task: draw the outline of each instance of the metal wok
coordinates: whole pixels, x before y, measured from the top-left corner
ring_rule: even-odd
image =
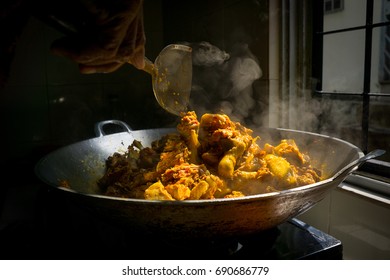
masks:
[[[127,199],[105,196],[100,194],[96,182],[103,174],[105,170],[105,160],[115,152],[124,152],[134,139],[140,140],[145,147],[155,140],[176,129],[153,129],[132,131],[126,124],[113,120],[98,123],[95,128],[98,137],[69,145],[48,154],[37,163],[35,171],[37,176],[44,182],[64,194],[68,195],[71,200],[82,205],[94,213],[116,224],[130,229],[135,232],[149,234],[156,234],[170,238],[226,238],[242,236],[253,234],[272,228],[300,214],[309,209],[326,196],[330,190],[340,184],[345,178],[361,162],[354,162],[365,156],[359,148],[342,140],[318,134],[286,129],[262,129],[253,133],[261,137],[261,141],[277,144],[282,138],[293,138],[302,151],[310,155],[314,167],[321,169],[328,178],[323,181],[289,190],[237,198],[207,200],[173,201],[152,201],[136,199]],[[128,131],[106,135],[103,128],[108,123],[118,123]],[[64,179],[69,182],[71,189],[60,187],[59,182]]]

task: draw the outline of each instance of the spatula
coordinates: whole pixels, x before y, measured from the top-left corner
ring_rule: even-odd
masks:
[[[172,44],[165,47],[156,58],[154,63],[147,58],[145,58],[145,66],[143,70],[151,74],[152,78],[152,84],[155,97],[161,107],[171,113],[180,116],[182,112],[186,111],[189,103],[192,81],[192,50],[189,46],[177,44]]]

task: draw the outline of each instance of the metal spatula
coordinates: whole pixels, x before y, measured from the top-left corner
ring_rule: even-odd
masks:
[[[192,81],[192,48],[188,46],[176,44],[172,44],[165,47],[156,58],[154,63],[145,57],[145,66],[143,70],[151,74],[154,94],[160,106],[167,111],[173,114],[180,116],[181,113],[186,111],[189,103]]]

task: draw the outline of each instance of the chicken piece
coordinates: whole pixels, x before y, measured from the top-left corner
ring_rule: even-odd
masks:
[[[272,174],[269,168],[265,165],[255,171],[250,171],[236,170],[234,174],[234,180],[240,180],[238,181],[246,180],[250,180],[254,179],[261,180],[266,176],[272,175]]]
[[[166,142],[164,149],[160,156],[160,160],[157,165],[156,170],[160,174],[166,172],[164,171],[176,165],[179,165],[183,163],[188,162],[190,157],[189,154],[190,154],[186,145],[179,135],[172,135]]]
[[[320,172],[315,170],[311,168],[302,168],[296,167],[297,172],[298,174],[297,178],[297,182],[299,186],[316,183],[317,182],[321,180],[320,173]]]
[[[214,114],[204,114],[201,118],[199,130],[199,140],[202,146],[200,147],[202,159],[210,159],[210,163],[211,162],[218,164],[220,157],[223,156],[224,152],[231,148],[233,146],[227,141],[223,142],[223,139],[231,138],[233,135],[233,131],[235,128],[234,122],[233,124],[228,117],[224,115]]]
[[[295,167],[288,162],[285,158],[270,154],[267,154],[265,157],[268,167],[274,177],[274,188],[281,190],[290,188],[298,186],[297,179],[298,174]]]
[[[204,165],[198,165],[186,163],[181,164],[168,169],[161,175],[161,179],[162,183],[166,186],[166,190],[171,194],[171,196],[177,200],[183,200],[189,198],[191,194],[191,190],[196,186],[200,179],[203,174],[207,171]]]
[[[224,189],[225,185],[223,181],[219,177],[212,174],[206,176],[205,179],[209,186],[207,190],[202,197],[203,198],[208,199],[212,199],[217,191],[220,190]]]
[[[246,147],[246,144],[238,139],[231,139],[232,143],[233,143],[233,147],[224,154],[218,165],[218,175],[229,179],[233,178],[233,174],[235,169],[236,163],[238,158],[243,155],[244,152]]]
[[[227,115],[221,114],[211,114],[205,113],[207,114],[202,115],[200,122],[200,128],[199,132],[201,138],[205,138],[209,136],[206,135],[212,133],[216,130],[219,129],[223,129],[227,128],[231,129],[235,129],[235,125],[234,124]]]
[[[237,163],[247,149],[251,144],[252,138],[247,132],[243,133],[240,132],[233,136],[227,139],[231,143],[231,148],[224,153],[224,155],[219,163],[218,168],[218,174],[223,177],[231,179],[233,176],[234,171],[236,167]]]
[[[302,165],[306,164],[306,160],[304,156],[299,150],[294,140],[290,139],[284,139],[282,140],[281,140],[280,144],[275,147],[274,146],[273,152],[277,155],[286,158],[291,164],[298,165]]]
[[[219,160],[222,154],[221,149],[217,147],[212,147],[214,148],[211,148],[207,151],[202,153],[201,158],[206,165],[213,167],[218,166]]]
[[[187,179],[190,178],[195,181],[199,180],[200,176],[202,176],[207,170],[205,166],[203,165],[198,165],[186,163],[182,163],[184,164],[176,165],[173,167],[166,170],[161,176],[162,182],[164,185],[173,184],[179,181],[183,182],[183,179]]]
[[[205,181],[200,181],[196,186],[195,185],[191,191],[189,199],[200,199],[207,191],[209,187],[209,184]]]
[[[165,187],[165,190],[176,200],[184,200],[190,197],[191,191],[187,184],[175,183],[176,184],[171,184]]]
[[[232,193],[225,196],[223,197],[226,198],[230,198],[241,197],[245,196],[242,192],[238,191],[232,191]]]
[[[242,127],[239,123],[235,123],[230,120],[229,117],[223,114],[204,114],[201,119],[200,124],[199,136],[202,144],[201,148],[205,156],[202,155],[202,159],[209,159],[222,158],[218,163],[217,169],[220,176],[231,179],[233,175],[237,161],[243,154],[248,146],[250,145],[252,138],[251,136],[252,130]],[[211,155],[209,152],[210,150],[214,152]]]
[[[214,197],[217,198],[222,198],[231,193],[232,191],[232,187],[230,183],[234,181],[230,180],[225,180],[219,177],[219,176],[211,175],[214,176],[217,180],[218,178],[217,184],[217,188],[214,194]]]
[[[264,145],[264,150],[269,153],[266,157],[270,158],[274,156],[281,158],[284,164],[283,163],[275,170],[276,174],[283,175],[282,173],[284,172],[289,175],[285,177],[280,177],[284,179],[279,181],[278,187],[289,188],[310,184],[317,182],[321,180],[321,172],[317,171],[310,166],[310,158],[306,155],[301,153],[299,149],[294,140],[290,139],[282,139],[279,144],[275,147],[269,144]],[[271,164],[274,169],[277,164],[276,160],[273,165]],[[286,161],[289,165],[289,169],[287,167]]]
[[[214,198],[214,194],[223,184],[222,180],[218,177],[210,174],[210,172],[206,169],[205,165],[199,165],[184,163],[183,164],[175,166],[165,171],[161,176],[161,183],[165,186],[165,190],[176,200],[194,199],[210,199]]]
[[[263,150],[262,150],[256,142],[259,138],[260,137],[256,137],[251,140],[251,142],[248,147],[245,151],[238,163],[237,161],[236,168],[237,170],[248,171],[255,171],[265,166],[266,164],[264,159],[264,155],[267,153]]]
[[[137,169],[138,152],[134,149],[133,145],[130,145],[128,150],[125,154],[115,153],[106,160],[106,171],[103,176],[99,179],[97,183],[102,192],[103,193],[108,195],[111,194],[121,194],[122,197],[123,190],[114,191],[112,190],[116,188],[121,189],[131,189],[131,185],[132,186],[136,184],[134,180],[130,180],[137,176],[138,172],[133,171]]]
[[[139,157],[137,163],[138,167],[143,168],[154,168],[158,163],[160,158],[160,154],[159,154],[154,150],[151,148],[148,147],[141,149],[139,153]]]
[[[161,181],[159,181],[149,186],[145,191],[145,199],[150,200],[174,200],[172,197],[165,188]]]
[[[255,171],[251,171],[235,170],[233,180],[230,181],[230,187],[231,191],[238,191],[245,195],[251,195],[255,194],[264,193],[266,189],[266,186],[274,181],[273,175],[266,165]]]
[[[200,162],[198,154],[198,149],[200,145],[198,138],[199,127],[200,123],[197,119],[197,115],[194,111],[190,111],[181,118],[181,122],[177,125],[177,129],[179,132],[184,138],[189,150],[190,156],[190,163],[196,163]]]
[[[270,154],[267,154],[265,157],[266,162],[269,169],[272,173],[275,176],[281,179],[286,178],[292,171],[290,165],[288,161],[281,157]]]

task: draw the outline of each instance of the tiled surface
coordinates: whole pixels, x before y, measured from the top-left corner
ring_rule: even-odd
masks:
[[[390,206],[382,206],[372,201],[355,196],[343,191],[335,191],[332,198],[331,217],[331,223],[330,234],[337,236],[344,241],[345,253],[344,257],[347,259],[390,259]]]
[[[98,84],[88,84],[82,85],[75,85],[51,86],[48,87],[50,102],[50,110],[49,115],[52,139],[61,143],[68,143],[75,142],[81,139],[89,138],[93,136],[93,126],[96,121],[104,118],[104,112],[108,110],[104,106],[102,89],[102,85]]]
[[[302,220],[328,233],[342,241],[343,245],[343,259],[390,259],[390,206],[383,204],[364,198],[343,190],[335,189],[327,198],[299,217]]]
[[[5,153],[5,158],[12,157],[22,157],[31,152],[36,142],[47,142],[50,138],[47,91],[46,87],[41,85],[23,85],[19,86],[15,85],[7,88],[1,95],[0,108],[0,117],[2,121],[2,140],[6,142],[7,149],[3,149],[3,156]]]
[[[16,47],[16,55],[11,66],[11,71],[8,83],[9,86],[19,85],[42,85],[46,84],[46,57],[47,49],[45,37],[45,30],[42,25],[38,20],[31,19],[23,31],[22,35],[19,40]]]

